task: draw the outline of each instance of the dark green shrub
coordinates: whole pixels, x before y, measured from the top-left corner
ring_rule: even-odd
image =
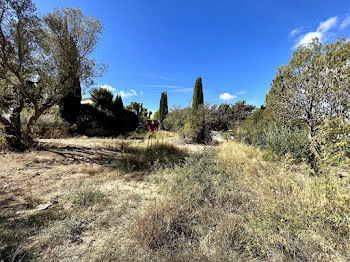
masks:
[[[81,94],[81,90],[79,78],[76,78],[74,82],[74,86],[75,86],[74,90],[61,100],[60,105],[59,103],[60,113],[61,117],[71,125],[76,123],[78,117],[80,112],[81,100],[82,96]]]
[[[171,131],[177,132],[182,135],[185,141],[192,143],[207,143],[211,142],[211,132],[213,125],[214,118],[213,111],[216,108],[212,108],[208,105],[198,105],[196,110],[189,107],[183,109],[179,108],[175,108],[171,113],[169,113],[165,120],[165,128]]]
[[[139,122],[137,114],[134,113],[128,110],[124,110],[123,112],[123,116],[120,125],[121,123],[120,129],[124,132],[130,132],[135,130],[138,126]]]
[[[91,94],[91,98],[97,108],[99,108],[103,110],[111,110],[112,108],[113,100],[113,96],[112,92],[104,88],[96,88],[92,90]]]

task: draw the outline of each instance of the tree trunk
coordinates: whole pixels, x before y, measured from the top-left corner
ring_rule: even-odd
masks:
[[[9,149],[13,151],[18,151],[22,152],[30,148],[34,143],[34,139],[30,135],[24,134],[20,131],[12,126],[6,126],[5,129],[6,134],[6,139],[9,146]]]
[[[319,171],[319,157],[321,152],[320,151],[320,147],[318,143],[314,138],[315,138],[316,132],[315,128],[312,124],[308,123],[309,133],[308,135],[310,143],[311,143],[310,157],[309,161],[310,160],[311,167],[317,172]]]
[[[20,107],[13,109],[13,110],[10,116],[10,120],[5,126],[6,139],[10,150],[17,151],[24,151],[31,147],[34,143],[34,141],[31,135],[30,134],[26,134],[22,132],[21,123],[21,119],[20,114],[21,108]]]

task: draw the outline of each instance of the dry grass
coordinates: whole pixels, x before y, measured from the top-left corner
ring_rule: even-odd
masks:
[[[330,173],[319,176],[312,176],[307,165],[295,165],[286,161],[280,162],[254,147],[232,142],[216,147],[195,148],[184,162],[185,152],[170,143],[174,139],[153,140],[151,146],[148,140],[96,139],[75,138],[64,140],[45,140],[41,150],[19,154],[2,154],[0,158],[2,184],[0,188],[0,260],[47,261],[231,261],[350,261],[350,180]],[[140,161],[140,168],[133,167],[133,160]]]
[[[350,181],[329,173],[319,177],[311,176],[307,166],[293,166],[288,163],[265,161],[265,152],[249,146],[232,142],[224,144],[219,148],[216,155],[212,154],[188,158],[185,165],[176,168],[167,175],[162,183],[163,192],[167,197],[164,203],[152,208],[136,219],[131,230],[129,249],[137,249],[137,257],[127,257],[129,261],[282,261],[350,261],[350,212],[349,208],[350,198]]]
[[[121,161],[130,155],[147,151],[126,147],[127,141],[107,139],[80,139],[50,140],[41,141],[42,144],[38,151],[27,152],[22,154],[12,153],[1,153],[0,162],[1,169],[0,202],[0,260],[8,261],[12,259],[26,261],[85,261],[98,260],[101,251],[110,240],[111,230],[121,233],[135,213],[153,203],[159,196],[158,191],[151,180],[145,181],[127,180],[120,170],[111,164],[115,161]],[[124,143],[124,151],[119,146]]]

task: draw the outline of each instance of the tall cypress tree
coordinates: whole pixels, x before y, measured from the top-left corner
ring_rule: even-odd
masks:
[[[202,82],[202,78],[200,77],[198,77],[195,84],[193,98],[192,108],[196,109],[200,104],[201,106],[204,102],[203,89]]]
[[[124,109],[123,102],[121,96],[117,95],[114,102],[112,106],[112,111],[115,116],[117,116],[117,115],[122,113]]]
[[[162,128],[163,128],[163,124],[166,114],[167,116],[168,111],[168,107],[167,94],[166,92],[162,92],[160,101],[159,114],[159,119],[161,127]]]
[[[66,49],[68,50],[70,59],[70,64],[69,73],[68,77],[70,78],[71,92],[64,97],[60,102],[59,106],[60,110],[60,114],[62,118],[71,124],[76,123],[80,110],[82,96],[81,91],[81,85],[78,72],[80,67],[80,65],[78,49],[74,40],[69,34],[68,27],[67,17],[65,17],[64,22],[63,41],[64,45],[67,45]]]

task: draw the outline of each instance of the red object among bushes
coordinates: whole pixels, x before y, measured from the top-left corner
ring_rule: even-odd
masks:
[[[152,132],[159,129],[159,122],[155,120],[148,120],[146,123],[146,129],[151,132]]]

